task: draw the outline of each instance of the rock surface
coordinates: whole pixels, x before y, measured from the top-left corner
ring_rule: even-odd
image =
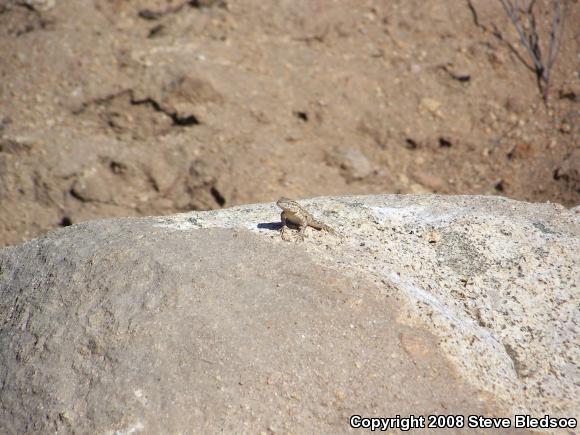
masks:
[[[59,432],[137,433],[215,432],[332,433],[347,431],[350,415],[379,416],[445,414],[512,416],[516,414],[578,416],[578,306],[580,231],[578,211],[551,204],[532,204],[492,197],[384,196],[325,198],[301,201],[314,215],[338,230],[338,236],[307,229],[305,241],[282,242],[277,231],[279,210],[272,204],[252,205],[217,211],[188,213],[168,217],[95,221],[69,227],[0,252],[0,433]]]

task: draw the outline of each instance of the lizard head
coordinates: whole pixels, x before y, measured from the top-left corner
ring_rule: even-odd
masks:
[[[279,207],[283,209],[286,208],[291,205],[294,201],[288,198],[284,197],[280,197],[277,201],[276,203]]]

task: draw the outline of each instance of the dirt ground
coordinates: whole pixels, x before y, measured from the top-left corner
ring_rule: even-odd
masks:
[[[499,1],[468,0],[284,0],[273,2],[258,0],[99,0],[76,2],[53,0],[0,0],[0,245],[15,244],[57,227],[102,217],[156,215],[275,200],[281,195],[300,198],[320,195],[394,193],[497,194],[528,201],[551,201],[574,207],[580,202],[579,35],[573,23],[580,22],[578,0],[567,0],[566,24],[553,74],[549,104],[544,106],[534,75],[496,34],[513,43],[523,58],[528,59]],[[538,1],[538,24],[545,43],[552,1]]]

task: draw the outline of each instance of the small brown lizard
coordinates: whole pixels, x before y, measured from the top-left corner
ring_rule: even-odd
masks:
[[[309,226],[318,230],[324,230],[334,234],[335,230],[323,223],[317,220],[296,201],[283,197],[282,197],[275,203],[282,209],[281,218],[282,225],[281,234],[282,238],[286,240],[285,236],[289,223],[299,227],[299,235],[301,239],[304,239],[304,233],[307,227]]]

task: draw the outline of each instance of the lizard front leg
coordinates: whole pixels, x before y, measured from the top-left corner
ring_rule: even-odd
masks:
[[[304,240],[306,228],[309,226],[307,223],[305,223],[299,227],[299,231],[298,234],[301,240]]]
[[[281,214],[280,218],[281,220],[282,226],[280,231],[281,237],[283,240],[287,241],[290,240],[286,237],[288,229],[287,220],[284,210]]]

